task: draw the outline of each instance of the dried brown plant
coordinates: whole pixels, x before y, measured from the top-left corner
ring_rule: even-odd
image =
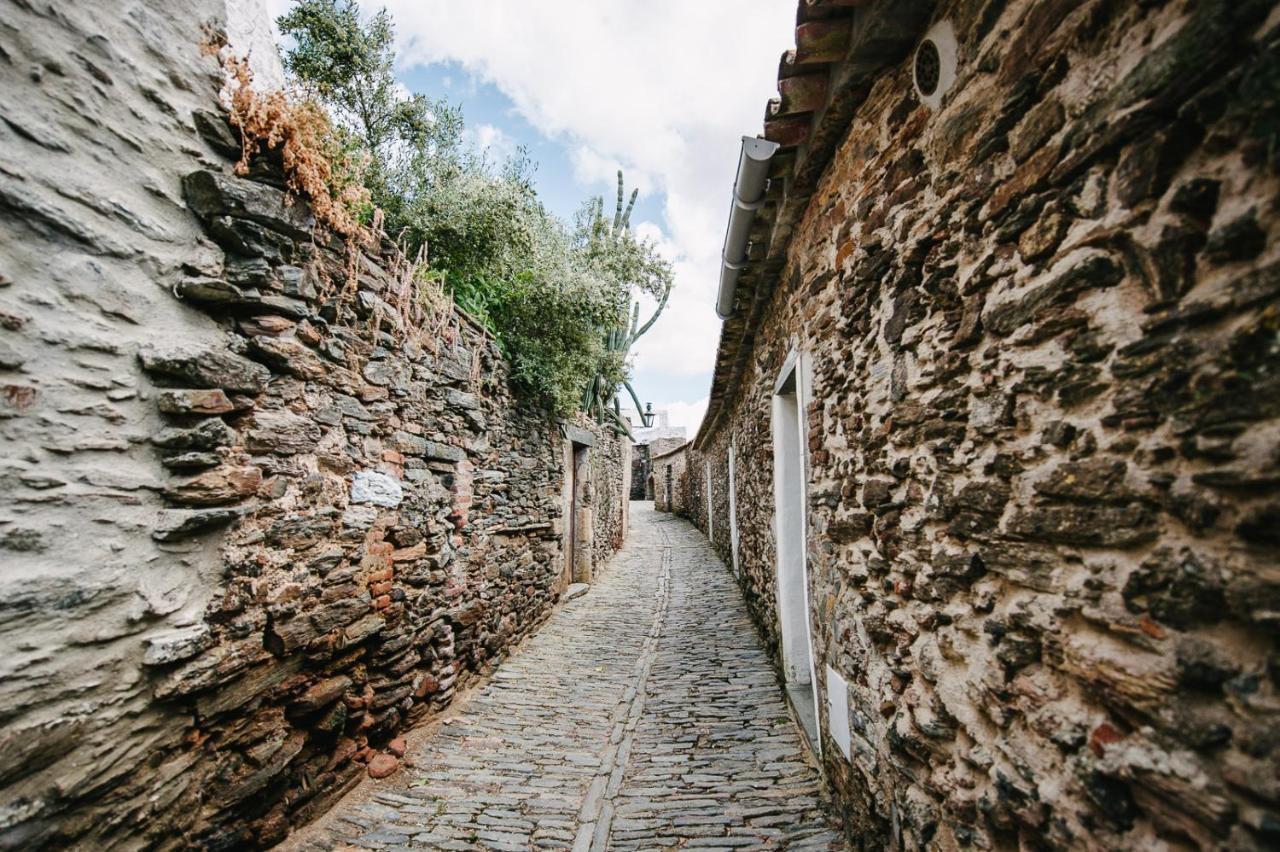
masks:
[[[281,90],[258,91],[252,86],[253,76],[247,60],[224,52],[222,62],[228,74],[227,106],[231,122],[240,131],[242,151],[235,168],[237,174],[246,175],[253,157],[261,151],[279,149],[288,187],[296,195],[306,198],[318,223],[343,238],[350,245],[376,245],[376,231],[361,222],[357,212],[371,209],[370,193],[360,182],[360,164],[353,155],[345,151],[324,108],[313,101],[293,98]]]

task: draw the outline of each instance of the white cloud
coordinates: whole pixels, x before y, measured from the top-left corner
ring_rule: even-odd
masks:
[[[401,41],[402,64],[455,61],[477,78],[493,83],[511,99],[519,113],[548,137],[562,139],[570,149],[576,177],[585,183],[610,182],[621,165],[631,185],[643,181],[642,192],[663,193],[667,226],[661,245],[674,262],[677,286],[665,315],[635,349],[637,367],[685,375],[710,371],[720,327],[713,308],[722,238],[741,135],[758,133],[766,100],[776,92],[777,56],[792,44],[796,0],[540,0],[531,3],[506,0],[381,0],[393,14]]]
[[[575,181],[588,186],[602,184],[611,189],[616,186],[617,172],[623,169],[627,192],[637,188],[642,195],[647,195],[654,191],[654,181],[648,174],[627,168],[619,159],[605,156],[589,146],[579,145],[570,152],[570,159],[573,167]],[[611,190],[605,194],[607,203],[611,204],[616,196]]]
[[[683,426],[686,430],[686,434],[691,440],[695,435],[708,407],[708,396],[691,402],[678,401],[667,403],[661,407],[668,411],[669,425],[673,427]]]
[[[477,150],[485,152],[489,155],[490,160],[501,163],[515,155],[518,147],[516,142],[506,133],[502,129],[491,124],[483,123],[475,125],[468,126],[463,133],[464,141],[474,146]]]

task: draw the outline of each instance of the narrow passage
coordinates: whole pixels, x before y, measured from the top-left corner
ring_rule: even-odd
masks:
[[[295,849],[500,849],[647,850],[673,848],[724,849],[844,849],[827,815],[816,771],[803,757],[799,733],[788,716],[772,672],[732,578],[698,531],[685,521],[655,512],[651,502],[634,502],[630,538],[585,596],[567,604],[437,731],[409,754],[416,766],[382,782],[370,782],[289,843]]]

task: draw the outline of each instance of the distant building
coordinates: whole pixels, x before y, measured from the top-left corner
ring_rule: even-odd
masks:
[[[651,461],[654,457],[662,455],[683,446],[687,441],[685,428],[669,426],[669,413],[664,410],[644,412],[650,417],[651,426],[645,426],[641,414],[634,409],[622,409],[622,416],[631,426],[631,431],[636,443],[632,456],[631,500],[655,500],[655,487],[651,477],[652,470]]]
[[[637,444],[649,444],[659,439],[674,438],[687,439],[685,427],[679,426],[674,427],[669,424],[669,412],[665,410],[650,410],[645,413],[651,416],[651,426],[645,426],[642,415],[634,409],[623,408],[621,412],[623,418],[631,426],[631,430]]]

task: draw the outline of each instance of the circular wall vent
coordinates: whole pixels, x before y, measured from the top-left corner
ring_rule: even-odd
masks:
[[[933,110],[941,105],[943,97],[955,82],[957,46],[953,27],[949,21],[941,21],[932,26],[915,51],[912,67],[913,84],[920,101]]]
[[[914,69],[916,87],[922,96],[931,96],[937,91],[940,73],[940,55],[936,44],[932,39],[927,39],[916,49]]]

